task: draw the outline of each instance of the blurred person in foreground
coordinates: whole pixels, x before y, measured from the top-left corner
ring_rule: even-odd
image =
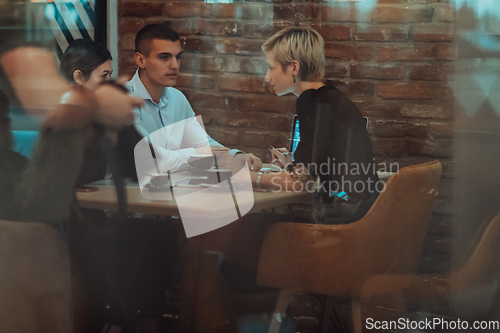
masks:
[[[1,135],[4,139],[2,145],[2,164],[6,166],[7,173],[1,174],[9,185],[2,188],[3,193],[1,200],[5,208],[0,211],[0,217],[15,220],[45,222],[57,224],[70,217],[70,206],[82,161],[84,144],[83,129],[95,122],[109,129],[121,129],[131,122],[133,118],[132,107],[142,102],[109,85],[103,85],[94,92],[84,88],[70,86],[58,75],[53,56],[49,51],[37,47],[25,46],[12,48],[0,54],[0,65],[3,70],[9,90],[16,94],[2,98]],[[40,141],[33,154],[32,161],[28,161],[12,151],[12,143],[10,131],[10,121],[7,114],[9,100],[17,99],[28,114],[33,110],[44,114]]]
[[[133,121],[132,107],[142,103],[114,86],[106,84],[98,87],[95,91],[81,87],[71,86],[58,75],[52,53],[39,47],[23,46],[12,48],[0,54],[0,66],[3,70],[3,87],[12,92],[8,97],[2,93],[0,100],[0,136],[2,140],[0,151],[0,218],[12,221],[33,222],[46,222],[59,231],[63,239],[67,239],[67,228],[70,224],[63,223],[70,219],[75,187],[81,170],[85,144],[84,131],[95,123],[109,130],[121,130]],[[12,151],[12,139],[8,114],[10,100],[17,100],[28,114],[34,110],[44,115],[39,141],[33,153],[31,161]]]
[[[169,283],[169,267],[171,263],[170,247],[175,247],[174,233],[165,221],[147,219],[123,218],[117,223],[101,210],[82,210],[84,218],[102,226],[107,226],[112,228],[106,231],[87,227],[84,222],[75,217],[69,227],[70,246],[75,257],[87,276],[87,281],[90,285],[92,314],[96,321],[95,326],[99,326],[99,318],[107,323],[102,331],[113,333],[124,331],[135,331],[137,312],[140,311],[140,332],[158,332],[159,319],[164,313],[165,297]],[[137,142],[142,138],[131,124],[118,132],[109,129],[101,133],[95,125],[88,128],[86,132],[87,141],[79,183],[83,184],[104,178],[109,159],[116,157],[120,175],[135,176],[129,172],[135,171],[133,159],[133,150]],[[72,42],[62,56],[60,66],[62,74],[71,84],[94,91],[99,88],[101,83],[110,80],[112,72],[111,55],[107,49],[89,39],[80,39]],[[100,142],[104,138],[112,141],[115,154],[109,156]],[[106,318],[102,318],[105,305],[109,305]],[[104,264],[102,269],[98,263]]]

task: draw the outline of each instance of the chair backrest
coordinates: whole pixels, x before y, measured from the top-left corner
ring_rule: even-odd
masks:
[[[75,281],[72,277],[72,272],[75,268],[72,264],[68,249],[55,229],[48,225],[39,223],[27,223],[0,221],[0,296],[0,332],[8,332],[37,333],[41,332],[64,333],[76,331],[75,316],[80,316],[74,305],[76,301],[74,287]]]
[[[369,257],[364,262],[371,274],[411,274],[415,273],[428,226],[434,206],[435,198],[438,193],[441,176],[441,164],[437,161],[403,168],[390,178],[386,185],[385,190],[379,196],[366,216],[356,223],[360,230],[357,239],[361,248],[371,249],[365,255]]]

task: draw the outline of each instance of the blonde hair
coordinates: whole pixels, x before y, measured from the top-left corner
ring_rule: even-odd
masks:
[[[271,37],[261,46],[264,53],[273,51],[277,62],[281,64],[283,71],[295,60],[300,64],[299,76],[300,80],[308,82],[319,81],[323,79],[325,70],[325,62],[324,41],[321,35],[315,30],[309,27],[292,27],[281,30]]]

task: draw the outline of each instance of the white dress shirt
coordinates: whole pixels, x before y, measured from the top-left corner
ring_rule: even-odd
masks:
[[[141,98],[145,101],[142,106],[134,109],[135,117],[135,127],[139,133],[145,137],[148,136],[150,142],[154,147],[161,172],[172,171],[177,171],[185,167],[190,156],[195,155],[196,149],[205,145],[220,145],[217,141],[213,140],[205,131],[198,121],[188,101],[182,92],[172,87],[166,87],[158,103],[155,103],[139,77],[138,69],[132,79],[126,83],[126,86],[132,96]]]

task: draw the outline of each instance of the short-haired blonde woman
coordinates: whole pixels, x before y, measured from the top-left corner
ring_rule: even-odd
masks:
[[[269,67],[266,77],[278,96],[293,92],[298,97],[296,104],[300,133],[300,142],[292,159],[285,148],[270,148],[275,162],[286,169],[279,173],[267,173],[251,172],[252,181],[256,186],[277,190],[297,191],[304,190],[313,191],[317,194],[312,216],[301,217],[267,213],[250,214],[218,230],[219,235],[226,232],[229,244],[224,251],[226,255],[247,269],[255,270],[258,264],[260,249],[265,233],[271,224],[281,222],[322,223],[328,224],[351,223],[363,217],[376,199],[381,188],[376,187],[379,180],[376,173],[371,142],[361,113],[351,100],[336,88],[323,83],[325,67],[324,44],[323,38],[313,29],[306,27],[294,27],[280,31],[265,42],[262,47]],[[224,272],[233,266],[224,262],[220,269]],[[231,284],[239,285],[237,281]]]
[[[377,197],[381,187],[376,173],[372,147],[363,117],[353,102],[338,89],[323,82],[325,67],[324,40],[318,32],[308,27],[291,27],[278,32],[263,44],[262,49],[265,54],[268,67],[266,79],[273,88],[278,96],[292,93],[297,96],[296,107],[300,132],[300,141],[293,157],[284,148],[278,149],[270,147],[274,162],[286,168],[280,175],[254,173],[253,178],[258,185],[266,187],[280,187],[286,190],[312,189],[315,181],[319,178],[314,191],[319,193],[318,200],[312,220],[317,223],[347,223],[356,221],[365,215]]]

